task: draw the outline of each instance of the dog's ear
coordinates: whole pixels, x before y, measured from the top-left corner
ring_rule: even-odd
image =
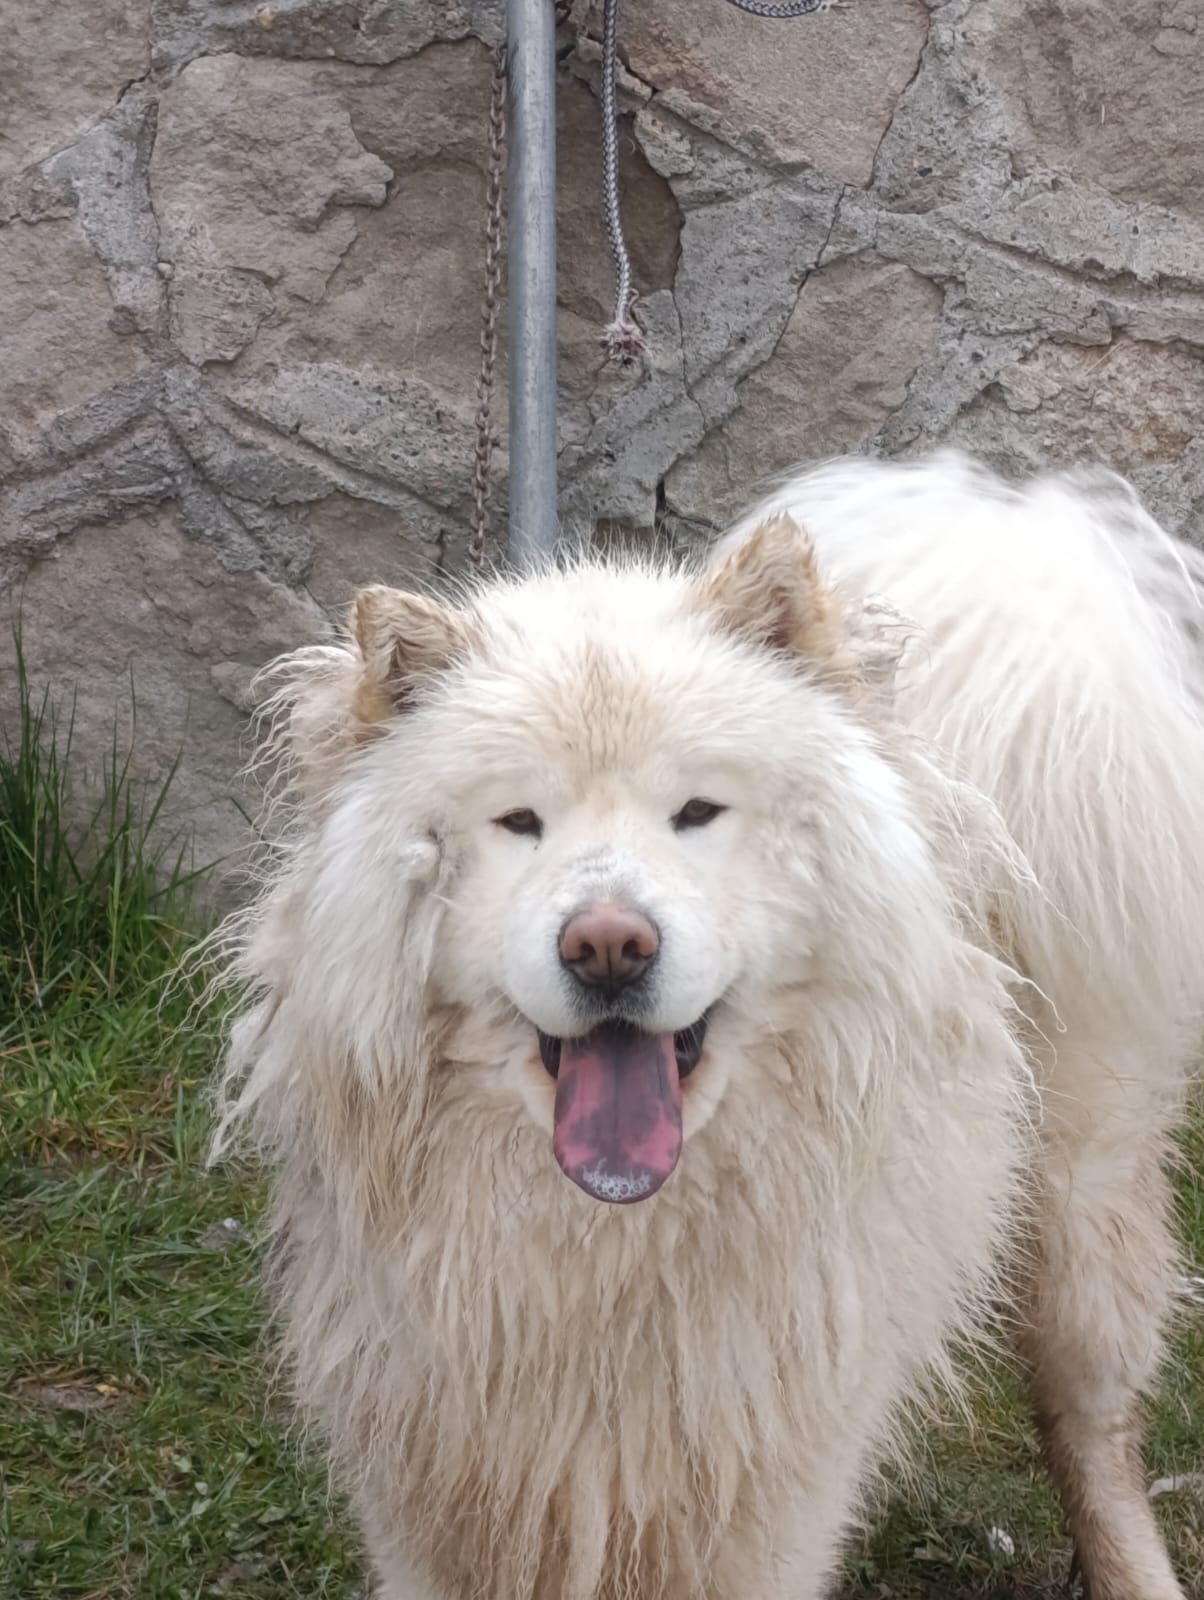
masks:
[[[700,602],[705,609],[717,613],[725,626],[752,642],[800,656],[817,665],[834,665],[842,653],[844,627],[840,605],[833,591],[823,582],[810,538],[790,516],[781,513],[767,518],[717,560],[700,578]]]
[[[429,597],[376,585],[360,592],[354,601],[351,629],[363,661],[363,675],[356,695],[355,712],[361,721],[368,724],[385,720],[404,707],[421,678],[446,668],[469,651],[474,637],[471,620],[465,614]]]

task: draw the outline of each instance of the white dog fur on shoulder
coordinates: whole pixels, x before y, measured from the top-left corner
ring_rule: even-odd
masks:
[[[1121,482],[1101,473],[1008,486],[955,457],[904,466],[848,461],[790,482],[693,571],[645,560],[585,560],[468,590],[454,605],[379,588],[360,595],[346,640],[289,658],[274,707],[296,799],[294,824],[258,902],[229,935],[232,975],[248,992],[228,1057],[221,1142],[246,1125],[276,1166],[274,1282],[290,1371],[356,1508],[383,1600],[809,1600],[826,1593],[871,1474],[897,1442],[901,1413],[1005,1292],[1091,1600],[1175,1600],[1181,1596],[1143,1493],[1139,1427],[1175,1259],[1162,1161],[1192,1067],[1204,981],[1203,559],[1158,530]]]

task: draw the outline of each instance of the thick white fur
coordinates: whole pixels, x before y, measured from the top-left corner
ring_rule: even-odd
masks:
[[[468,594],[452,619],[430,602],[379,596],[361,613],[358,638],[291,659],[278,705],[298,802],[295,828],[259,902],[234,931],[233,973],[250,995],[229,1051],[223,1135],[245,1122],[277,1165],[275,1283],[300,1404],[325,1430],[387,1600],[805,1600],[823,1593],[868,1476],[892,1442],[900,1413],[1006,1280],[1017,1296],[1048,1446],[1097,1600],[1171,1600],[1178,1592],[1134,1482],[1135,1403],[1152,1374],[1170,1254],[1158,1187],[1163,1138],[1180,1102],[1204,983],[1204,737],[1198,699],[1199,558],[1171,543],[1112,479],[1051,479],[1016,491],[945,458],[910,468],[851,462],[790,483],[697,574],[587,562]],[[535,1033],[579,1030],[554,950],[564,916],[597,896],[633,899],[661,926],[664,952],[648,1026],[681,1029],[716,1001],[704,1059],[684,1088],[686,1150],[660,1195],[634,1208],[603,1208],[569,1185],[551,1158],[552,1085],[539,1063]],[[728,807],[708,828],[678,834],[668,819],[695,795]],[[523,806],[544,818],[542,840],[513,836],[492,819]],[[785,510],[809,530],[812,548],[771,513]]]

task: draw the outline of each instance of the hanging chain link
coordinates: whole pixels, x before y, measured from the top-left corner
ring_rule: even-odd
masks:
[[[761,0],[728,0],[737,8],[756,17],[767,19],[788,19],[825,11],[832,9],[832,0],[787,0],[787,3],[775,4],[761,3]]]
[[[476,435],[473,489],[474,511],[472,532],[468,549],[469,558],[476,567],[483,563],[489,527],[492,458],[495,445],[492,414],[495,383],[498,310],[502,263],[503,203],[506,120],[506,44],[503,40],[494,50],[488,119],[488,148],[484,250],[484,283],[481,312],[480,341],[481,360],[477,388]]]

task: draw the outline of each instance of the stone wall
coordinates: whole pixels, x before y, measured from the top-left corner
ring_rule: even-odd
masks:
[[[500,26],[501,0],[73,0],[69,6],[8,8],[0,78],[0,576],[22,599],[26,650],[37,678],[76,692],[82,746],[103,748],[134,676],[140,771],[153,779],[184,749],[176,805],[206,859],[236,846],[245,832],[234,781],[250,675],[267,656],[314,633],[362,580],[431,582],[463,561],[470,507],[489,52]],[[609,312],[610,266],[599,210],[596,14],[581,0],[560,35],[561,513],[572,529],[647,538],[702,538],[783,466],[840,451],[909,452],[956,440],[1009,469],[1098,455],[1128,472],[1174,528],[1204,535],[1204,21],[1194,0],[846,0],[818,18],[762,23],[719,0],[624,0],[623,194],[651,359],[635,372],[604,368],[597,335]],[[498,509],[504,513],[504,448],[498,456]]]

